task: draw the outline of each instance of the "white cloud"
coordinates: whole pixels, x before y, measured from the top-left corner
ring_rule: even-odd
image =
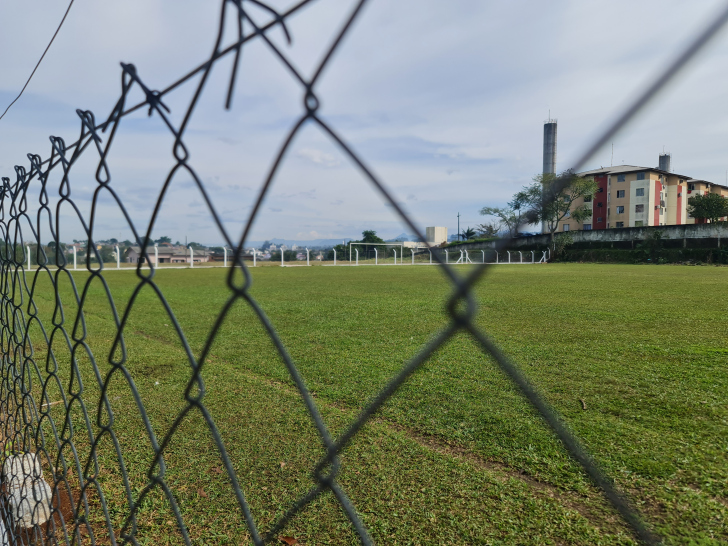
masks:
[[[316,164],[325,166],[326,167],[333,167],[338,165],[339,161],[332,155],[317,149],[309,148],[305,148],[298,151],[298,156],[309,160]]]

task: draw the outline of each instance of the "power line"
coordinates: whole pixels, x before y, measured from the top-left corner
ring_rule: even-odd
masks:
[[[53,36],[44,51],[28,79],[18,95],[8,106],[0,117],[0,121],[8,111],[22,95],[27,87],[42,61],[52,44],[66,19],[67,16],[75,0],[71,0],[66,11]]]

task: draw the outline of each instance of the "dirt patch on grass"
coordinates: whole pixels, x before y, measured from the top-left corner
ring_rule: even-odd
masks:
[[[596,528],[615,534],[623,533],[631,534],[630,530],[604,498],[598,489],[592,488],[588,495],[581,495],[575,492],[562,490],[550,484],[538,480],[522,471],[501,463],[484,459],[466,448],[432,435],[427,435],[391,422],[381,420],[377,421],[392,429],[400,432],[423,447],[459,459],[465,460],[491,472],[495,478],[504,481],[511,479],[516,479],[529,485],[537,494],[558,500],[560,504],[577,512],[586,519]]]

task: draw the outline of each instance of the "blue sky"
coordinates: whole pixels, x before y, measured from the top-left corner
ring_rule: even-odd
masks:
[[[541,169],[542,125],[549,113],[559,121],[558,169],[565,169],[609,121],[722,5],[717,1],[516,1],[510,2],[403,0],[396,2],[370,0],[317,86],[321,113],[383,181],[420,226],[445,225],[454,233],[460,211],[462,228],[480,223],[479,208],[502,205]],[[0,175],[14,177],[14,164],[27,164],[26,153],[49,154],[51,133],[72,142],[80,131],[76,108],[91,109],[99,121],[107,116],[120,94],[120,61],[134,63],[147,86],[161,89],[207,57],[213,48],[220,2],[181,0],[127,0],[121,3],[76,0],[67,21],[24,96],[0,123]],[[239,236],[255,196],[285,135],[302,111],[303,91],[263,43],[252,43],[243,52],[232,110],[223,109],[231,62],[223,61],[215,69],[185,138],[194,166],[233,240]],[[340,150],[318,129],[309,125],[298,135],[256,220],[250,238],[306,239],[356,237],[363,229],[374,229],[386,237],[409,231]],[[724,32],[665,92],[614,139],[614,162],[653,166],[663,149],[672,153],[675,171],[724,184],[728,167],[728,114],[726,110],[728,43]],[[157,117],[140,112],[123,120],[109,159],[113,183],[139,229],[145,230],[155,200],[173,163],[172,140]],[[0,104],[7,105],[21,87],[66,9],[57,1],[0,4]],[[308,75],[355,3],[342,0],[319,0],[289,21],[294,44],[287,46],[280,31],[270,35],[297,67]],[[174,178],[154,234],[215,244],[223,240],[193,182],[185,175]],[[96,165],[91,153],[75,166],[70,185],[82,213],[88,219]],[[110,198],[101,199],[95,222],[96,238],[132,236]],[[178,122],[195,86],[193,81],[167,97],[172,119]],[[63,217],[61,239],[82,238],[78,222],[69,215]],[[610,164],[611,145],[591,159],[588,168]],[[271,0],[281,11],[292,3]]]

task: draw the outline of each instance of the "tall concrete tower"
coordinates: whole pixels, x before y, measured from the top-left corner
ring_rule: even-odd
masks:
[[[553,119],[549,119],[544,125],[543,154],[543,174],[550,173],[555,174],[556,170],[557,140],[557,120]]]
[[[543,155],[543,174],[556,174],[557,139],[557,120],[553,119],[549,118],[544,124]],[[545,222],[542,222],[541,231],[542,233],[546,233],[547,231]]]
[[[670,172],[671,157],[671,154],[660,154],[659,157],[659,169],[668,172]]]

